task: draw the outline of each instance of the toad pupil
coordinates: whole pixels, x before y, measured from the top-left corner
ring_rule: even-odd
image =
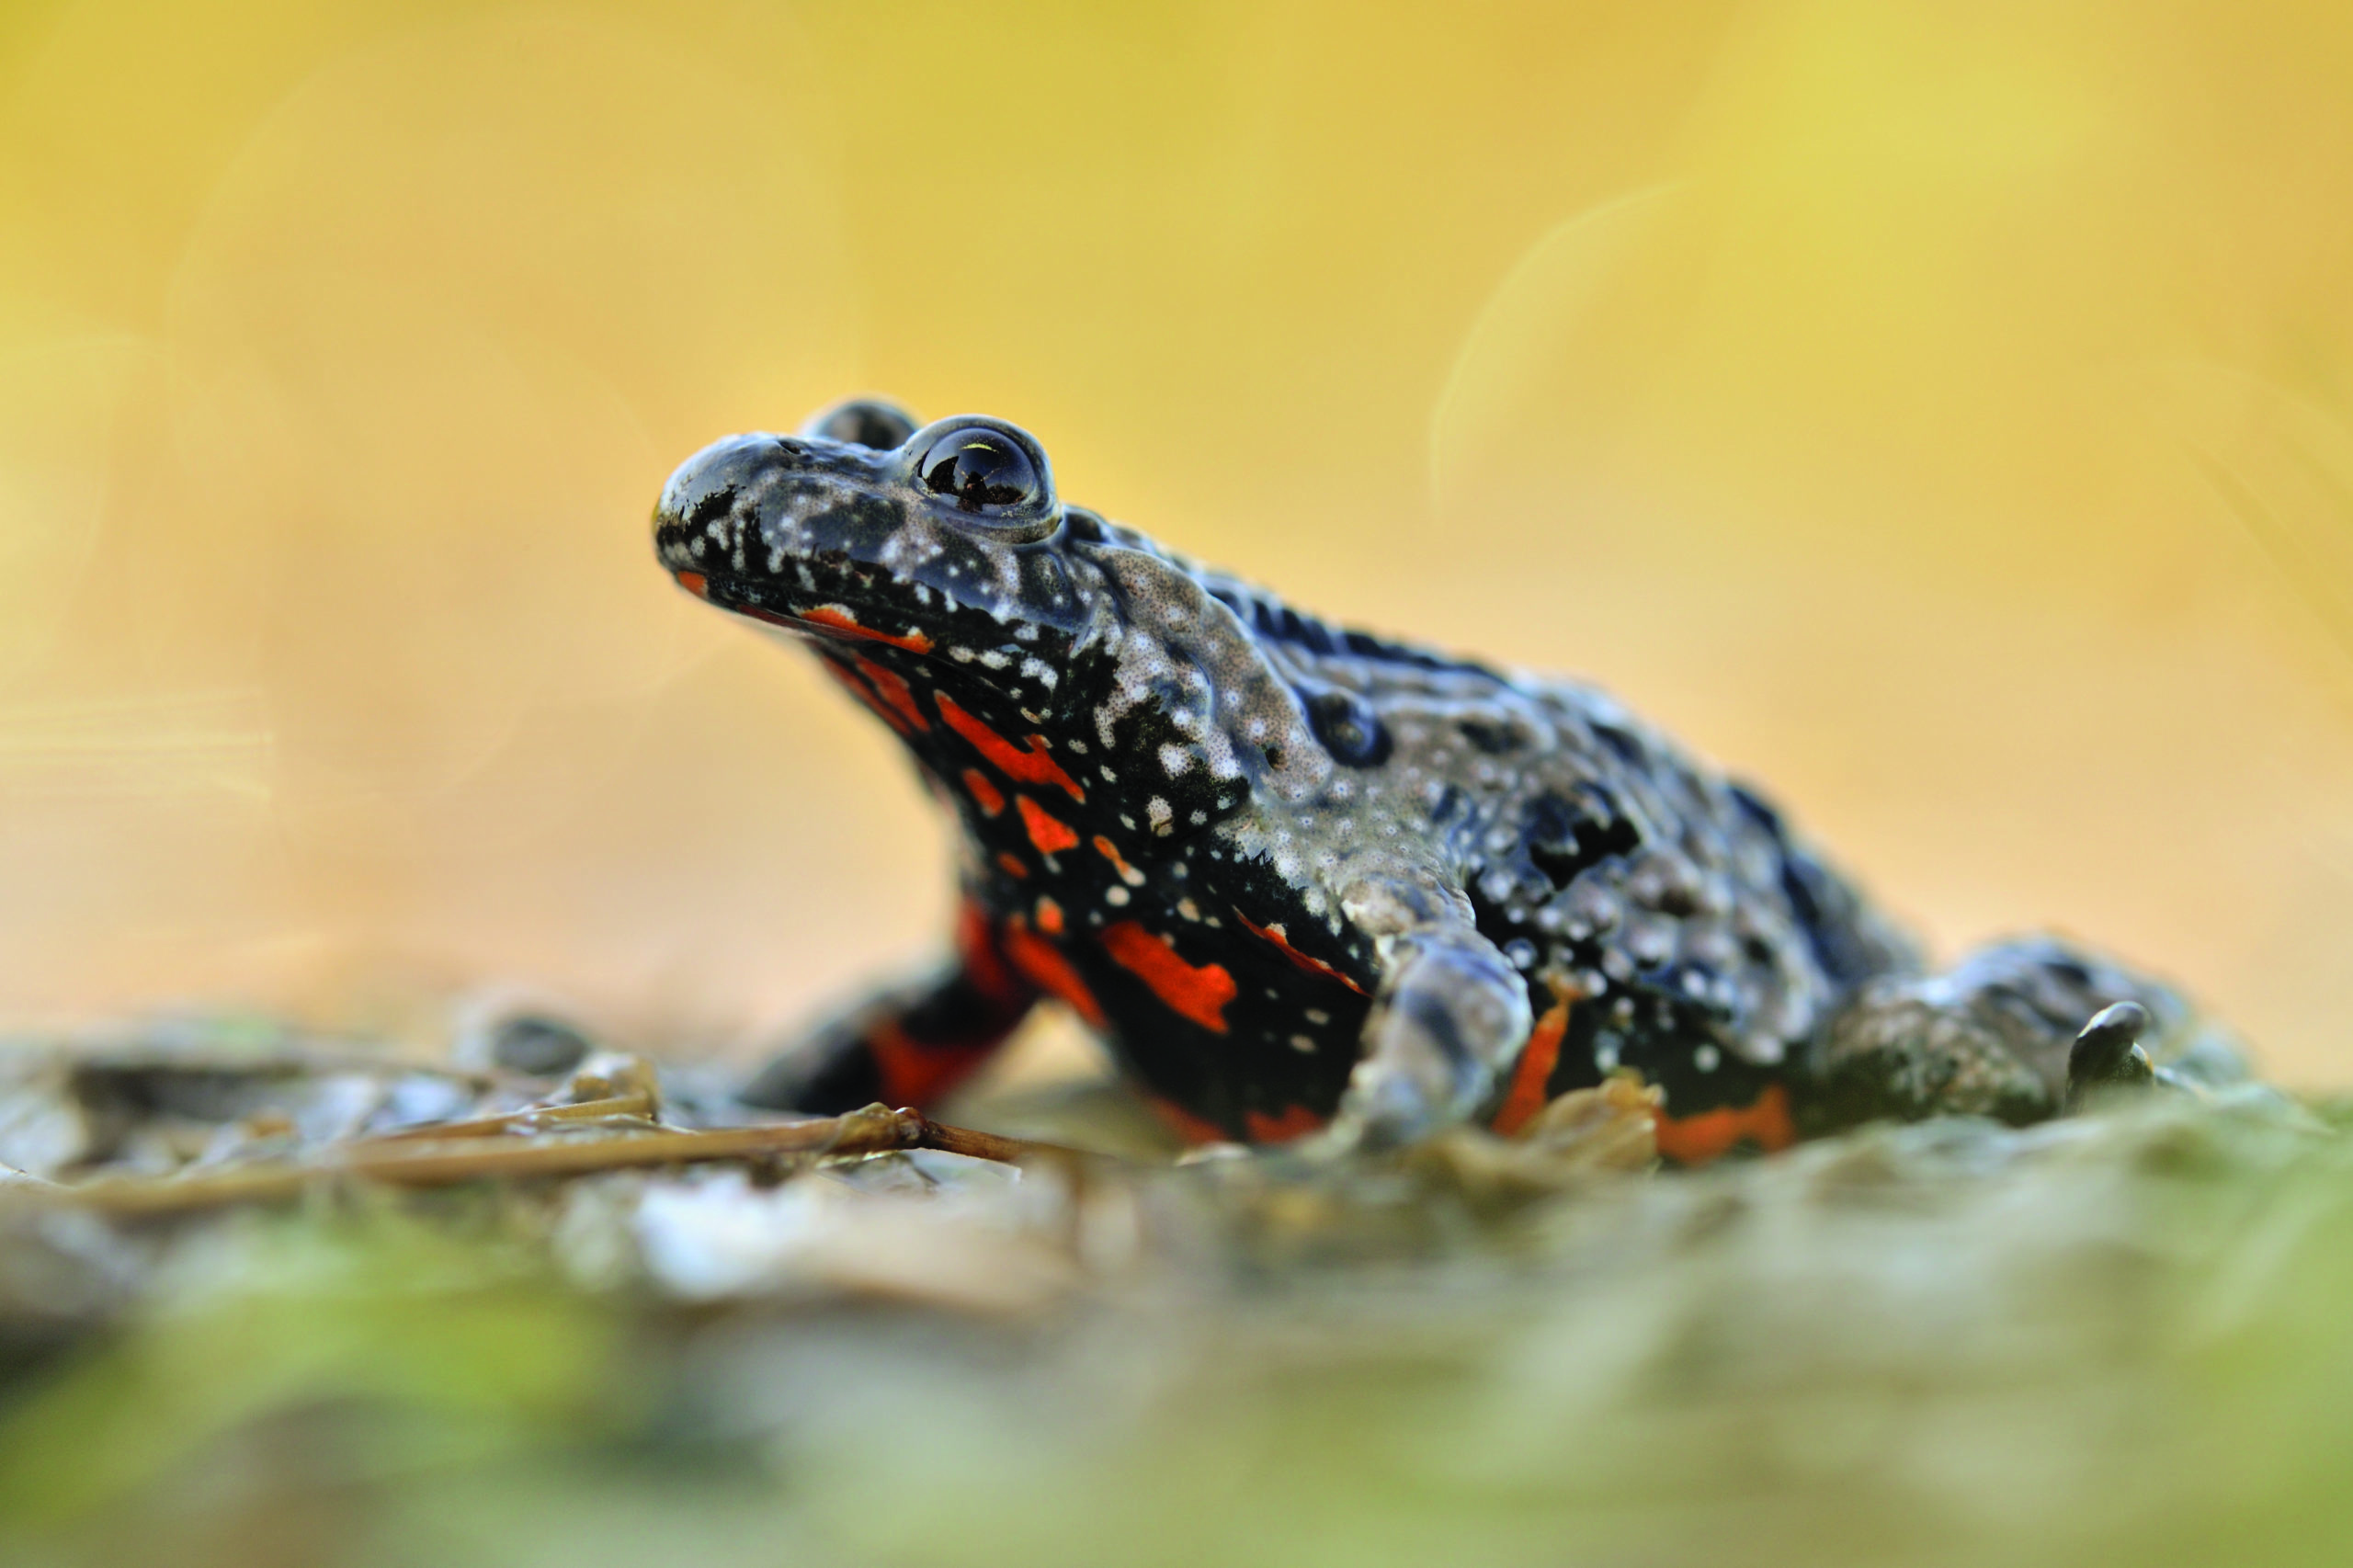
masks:
[[[985,1061],[1041,997],[1058,1001],[1095,1031],[1171,1125],[1189,1139],[1390,1147],[1473,1119],[1512,1131],[1552,1096],[1630,1067],[1663,1091],[1659,1147],[1686,1162],[1879,1117],[1971,1111],[2022,1124],[2064,1108],[2075,1035],[2113,1003],[2076,1074],[2164,1076],[2187,1085],[2240,1076],[2234,1053],[2165,987],[2048,938],[2006,941],[1938,973],[1775,811],[1589,687],[1488,666],[1330,623],[1057,497],[1042,448],[1009,424],[971,415],[922,428],[901,409],[868,399],[820,413],[798,434],[730,437],[690,459],[667,482],[654,519],[659,560],[689,592],[804,647],[904,745],[962,829],[961,916],[932,968],[821,1028],[744,1088],[751,1103],[817,1112],[935,1102]]]
[[[956,499],[962,509],[975,512],[986,506],[1012,506],[1031,498],[1037,490],[1037,474],[1020,449],[991,430],[977,428],[954,429],[934,443],[917,466],[926,486],[938,494]]]

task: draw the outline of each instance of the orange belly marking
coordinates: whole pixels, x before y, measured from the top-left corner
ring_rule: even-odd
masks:
[[[1071,778],[1047,751],[1042,737],[1029,736],[1027,750],[1016,747],[982,721],[972,716],[944,691],[935,696],[935,704],[943,721],[1006,776],[1025,783],[1058,785],[1081,803],[1086,800],[1084,789]]]
[[[1034,934],[1018,915],[1006,924],[1002,944],[1008,960],[1039,989],[1066,1003],[1090,1028],[1105,1028],[1107,1019],[1097,1001],[1064,956],[1051,944]]]
[[[1747,1108],[1722,1107],[1679,1119],[1656,1112],[1655,1128],[1657,1148],[1663,1156],[1685,1165],[1704,1164],[1722,1155],[1745,1139],[1768,1153],[1786,1148],[1797,1140],[1784,1086],[1771,1084]]]
[[[1304,1107],[1294,1105],[1284,1109],[1279,1116],[1268,1116],[1254,1110],[1245,1112],[1245,1120],[1250,1141],[1256,1143],[1272,1143],[1288,1142],[1318,1131],[1324,1125],[1324,1119]]]
[[[912,733],[904,720],[854,670],[833,656],[826,656],[819,660],[823,666],[844,688],[902,736],[910,736]],[[871,669],[871,665],[861,660],[854,662]]]
[[[1538,1020],[1520,1056],[1508,1093],[1491,1124],[1495,1131],[1507,1136],[1516,1133],[1547,1103],[1546,1088],[1558,1059],[1574,994],[1563,993]]]
[[[1122,921],[1105,928],[1099,939],[1111,959],[1139,977],[1169,1009],[1210,1030],[1222,1034],[1228,1029],[1222,1009],[1235,997],[1238,990],[1229,971],[1222,965],[1191,966],[1176,952],[1173,942],[1132,921]]]
[[[850,610],[842,606],[822,606],[801,613],[797,619],[848,637],[881,642],[920,654],[928,654],[934,646],[931,639],[924,633],[913,632],[901,636],[883,632],[859,625]]]
[[[852,654],[852,661],[860,675],[873,688],[878,697],[903,719],[915,732],[927,732],[931,726],[923,714],[907,682],[894,672]]]
[[[1152,1096],[1146,1100],[1154,1115],[1188,1143],[1198,1144],[1231,1142],[1231,1137],[1223,1129],[1161,1096]]]
[[[1027,990],[1010,972],[992,934],[989,917],[978,903],[968,898],[960,903],[956,924],[955,947],[960,960],[975,987],[993,1002],[1006,1007],[1027,1005]]]
[[[1123,882],[1131,886],[1141,886],[1145,879],[1124,858],[1115,844],[1105,835],[1097,835],[1092,838],[1092,846],[1110,863]]]
[[[1038,805],[1026,795],[1015,795],[1014,801],[1031,842],[1041,854],[1051,855],[1074,846],[1080,842],[1074,831]]]
[[[928,1047],[915,1040],[894,1023],[881,1024],[867,1037],[866,1044],[878,1068],[884,1103],[895,1107],[922,1107],[935,1102],[986,1059],[993,1044]]]
[[[986,818],[994,818],[1002,812],[1006,802],[1003,795],[987,777],[976,768],[965,768],[961,775],[961,779],[966,790]]]
[[[1285,926],[1279,923],[1261,926],[1235,909],[1235,916],[1251,934],[1275,946],[1295,966],[1306,971],[1335,980],[1360,994],[1367,994],[1363,986],[1332,965],[1300,951],[1289,942]]]

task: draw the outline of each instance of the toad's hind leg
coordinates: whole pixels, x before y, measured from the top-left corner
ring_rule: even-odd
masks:
[[[2018,1126],[2057,1115],[2070,1104],[2070,1055],[2079,1076],[2108,1072],[2131,1041],[2110,1041],[2130,1009],[2107,1017],[2080,1053],[2075,1045],[2095,1016],[2120,1003],[2145,1009],[2146,1028],[2132,1020],[2141,1045],[2173,1081],[2213,1087],[2245,1080],[2245,1069],[2226,1036],[2207,1024],[2171,988],[2052,938],[2036,937],[1996,943],[1935,976],[1886,976],[1865,983],[1802,1053],[1792,1076],[1792,1108],[1800,1131],[1811,1136],[1876,1119],[1914,1120],[1942,1114],[1980,1115]]]
[[[1035,990],[1009,970],[996,951],[984,917],[968,908],[953,957],[845,1012],[764,1066],[736,1094],[737,1100],[757,1108],[831,1115],[875,1103],[923,1108],[932,1106],[977,1070],[1010,1036],[1036,1001]]]

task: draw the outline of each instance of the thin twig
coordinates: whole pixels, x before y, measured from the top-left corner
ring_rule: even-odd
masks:
[[[573,1103],[532,1107],[511,1112],[444,1123],[429,1123],[380,1134],[369,1141],[372,1143],[410,1142],[534,1132],[550,1130],[568,1124],[632,1117],[650,1117],[656,1108],[654,1095],[642,1088],[622,1095]]]
[[[479,1180],[576,1176],[626,1168],[795,1156],[849,1156],[925,1148],[1010,1164],[1039,1159],[1078,1161],[1091,1157],[1080,1151],[938,1124],[911,1109],[890,1111],[878,1104],[841,1116],[800,1122],[708,1131],[662,1131],[597,1137],[518,1138],[510,1131],[434,1139],[387,1137],[351,1144],[310,1163],[265,1163],[183,1177],[158,1179],[111,1177],[60,1186],[42,1195],[119,1215],[161,1214],[290,1197],[324,1179],[349,1177],[399,1187],[437,1187]]]

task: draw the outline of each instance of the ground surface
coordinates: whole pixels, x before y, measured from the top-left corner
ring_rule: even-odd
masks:
[[[1405,1165],[1317,1172],[1249,1159],[1167,1167],[1114,1096],[1068,1093],[966,1109],[1005,1131],[1130,1152],[1122,1164],[1012,1165],[924,1150],[827,1165],[734,1163],[392,1191],[358,1180],[312,1182],[295,1199],[130,1220],[24,1179],[1,1195],[0,1556],[12,1563],[1576,1563],[2340,1562],[2353,1553],[2353,1154],[2329,1113],[2225,1112],[2151,1096],[2024,1133],[1966,1121],[1880,1129],[1691,1175],[1631,1170],[1607,1115],[1540,1157],[1484,1142]],[[79,1157],[152,1184],[282,1158],[356,1120],[445,1118],[531,1101],[529,1083],[306,1058],[281,1037],[211,1027],[162,1045],[267,1071],[157,1074],[151,1037],[115,1042],[103,1072],[20,1047],[0,1127],[12,1165]],[[690,1091],[662,1114],[691,1122]]]

